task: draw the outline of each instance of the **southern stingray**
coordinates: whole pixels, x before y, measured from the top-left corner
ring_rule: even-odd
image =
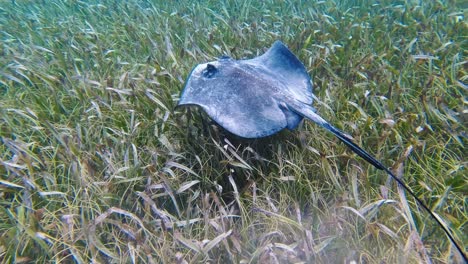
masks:
[[[405,184],[380,162],[353,142],[348,136],[319,116],[311,105],[313,100],[311,80],[304,66],[294,54],[280,41],[276,41],[270,49],[262,55],[249,60],[237,60],[224,56],[215,61],[197,65],[190,73],[179,101],[178,106],[189,105],[196,105],[200,107],[219,125],[235,135],[245,138],[257,138],[271,135],[285,128],[294,129],[304,117],[313,121],[331,132],[356,153],[375,167],[386,172],[414,197],[418,202],[438,223],[456,247],[466,261],[466,256],[449,231],[427,206],[413,193],[409,187]]]

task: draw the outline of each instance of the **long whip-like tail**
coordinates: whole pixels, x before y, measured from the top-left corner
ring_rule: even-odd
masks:
[[[287,107],[298,114],[303,116],[323,127],[331,132],[339,139],[361,157],[378,169],[385,171],[389,175],[413,197],[430,215],[440,226],[444,231],[450,240],[460,253],[466,263],[468,263],[468,259],[466,254],[462,248],[455,240],[455,239],[449,230],[435,215],[421,199],[417,197],[413,191],[400,179],[397,177],[386,167],[379,161],[349,139],[347,135],[338,129],[333,126],[317,114],[315,113],[313,108],[307,105],[300,102],[295,101],[288,104]]]

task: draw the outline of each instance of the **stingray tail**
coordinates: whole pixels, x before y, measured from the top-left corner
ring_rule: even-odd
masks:
[[[414,193],[402,180],[397,177],[386,167],[379,161],[372,156],[367,152],[357,145],[344,133],[338,129],[333,126],[317,114],[314,111],[312,107],[302,103],[298,102],[293,103],[288,105],[288,108],[300,115],[301,115],[307,118],[330,131],[339,139],[361,157],[378,169],[385,171],[388,174],[413,197],[415,198],[417,202],[421,205],[440,226],[444,231],[450,240],[455,246],[462,256],[466,263],[468,263],[468,259],[461,246],[457,243],[452,235],[446,226],[435,215],[421,199],[417,197]]]

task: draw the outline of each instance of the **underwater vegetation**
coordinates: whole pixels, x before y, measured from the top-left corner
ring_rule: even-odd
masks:
[[[195,64],[215,60],[221,53],[236,59],[252,58],[264,53],[275,40],[281,40],[303,63],[312,79],[316,98],[313,105],[319,113],[385,164],[406,183],[452,231],[455,238],[464,249],[467,244],[467,160],[464,145],[467,140],[467,8],[457,1],[233,1],[229,3],[214,1],[129,1],[2,1],[0,12],[0,257],[1,263],[57,262],[98,263],[190,263],[194,262],[271,263],[315,262],[414,263],[420,262],[449,263],[463,261],[438,225],[416,202],[382,172],[372,167],[333,137],[311,122],[304,122],[295,130],[260,139],[242,140],[215,125],[202,111],[175,109],[186,78]]]

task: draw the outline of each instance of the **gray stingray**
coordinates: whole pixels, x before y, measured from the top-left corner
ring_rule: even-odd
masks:
[[[249,60],[237,60],[224,56],[215,61],[197,65],[190,74],[187,80],[178,105],[198,105],[218,124],[233,134],[246,138],[257,138],[271,135],[285,128],[294,129],[304,117],[327,129],[360,156],[377,168],[386,172],[410,193],[430,214],[442,228],[466,260],[466,256],[448,230],[427,206],[398,178],[380,162],[354,143],[347,135],[336,128],[319,116],[311,105],[313,98],[311,80],[304,66],[294,54],[280,41],[276,41],[270,49],[262,55]]]

